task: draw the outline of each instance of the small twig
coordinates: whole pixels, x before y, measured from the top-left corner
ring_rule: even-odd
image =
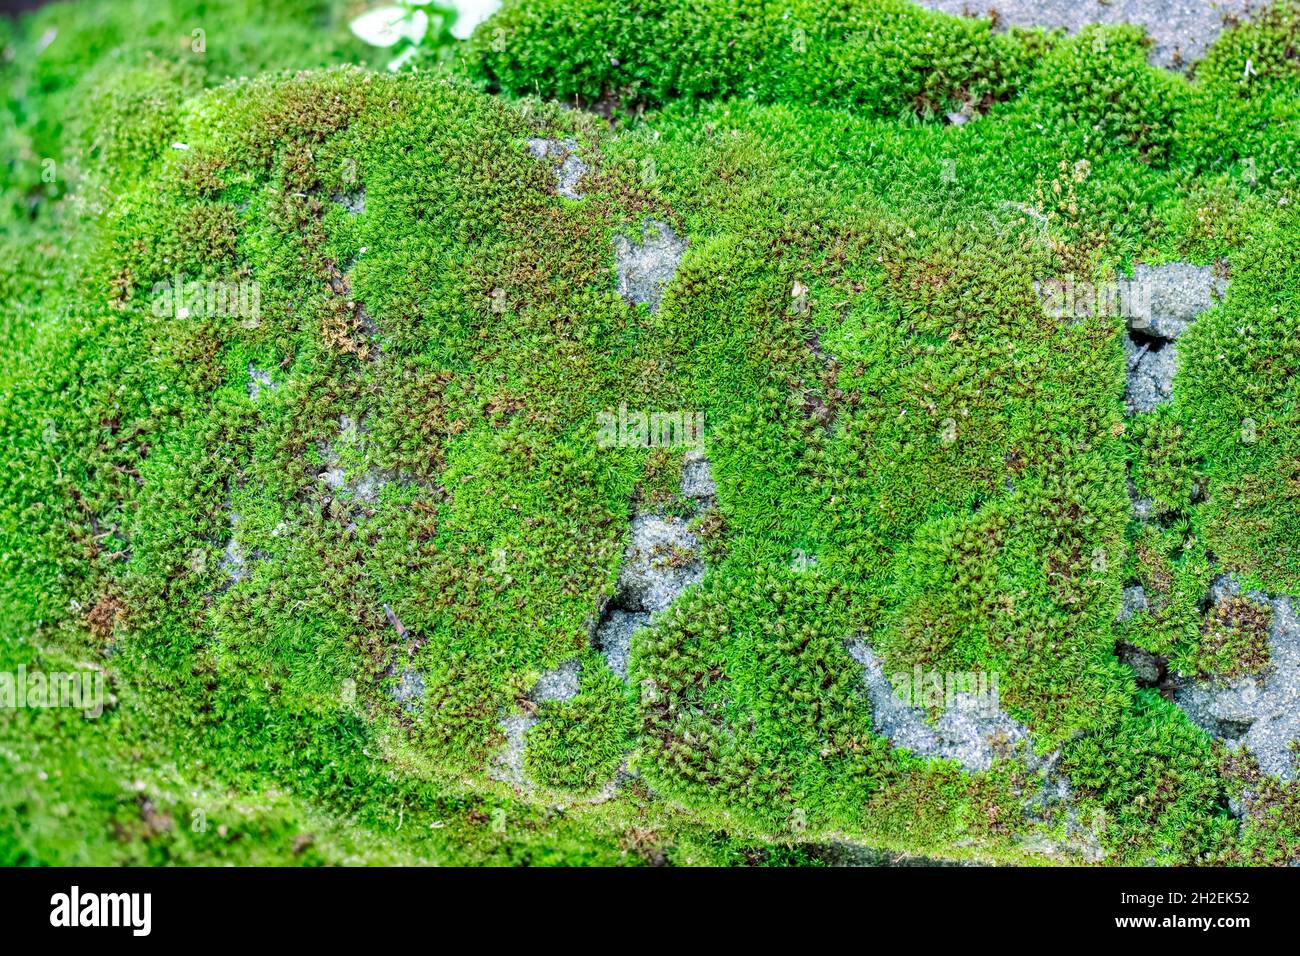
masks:
[[[389,622],[397,632],[399,637],[406,639],[408,632],[396,614],[389,605],[385,603],[383,607],[386,616]]]

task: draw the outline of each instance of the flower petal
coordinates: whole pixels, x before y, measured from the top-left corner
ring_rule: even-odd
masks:
[[[407,25],[403,23],[409,14],[403,7],[389,6],[371,10],[354,19],[350,24],[350,28],[357,37],[370,45],[380,47],[391,47],[407,34]]]
[[[499,9],[501,5],[500,0],[454,0],[458,14],[450,32],[458,39],[468,39],[476,27]]]

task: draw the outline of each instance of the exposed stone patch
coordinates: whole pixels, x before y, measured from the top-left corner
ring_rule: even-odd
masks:
[[[1116,647],[1116,655],[1120,661],[1131,669],[1139,686],[1144,687],[1159,687],[1166,676],[1166,663],[1161,657],[1140,647],[1120,642]]]
[[[1173,699],[1201,729],[1232,746],[1246,747],[1255,757],[1261,770],[1287,782],[1297,777],[1293,743],[1300,738],[1300,623],[1290,597],[1251,592],[1243,597],[1269,612],[1267,665],[1262,672],[1229,678],[1216,677],[1200,680],[1168,673],[1166,661],[1137,647],[1117,645],[1119,659],[1132,668],[1140,685],[1156,686]],[[1200,314],[1225,296],[1228,284],[1212,268],[1173,263],[1158,267],[1137,266],[1132,281],[1150,285],[1150,314],[1129,317],[1130,338],[1127,345],[1129,377],[1126,401],[1131,414],[1150,411],[1171,397],[1176,366],[1176,341]],[[1225,627],[1241,616],[1227,605],[1243,596],[1240,585],[1232,575],[1219,575],[1210,586],[1207,603],[1223,619]],[[1139,584],[1124,588],[1118,622],[1126,621],[1149,608],[1148,597]],[[1140,497],[1130,479],[1129,494],[1133,514],[1141,521],[1155,520],[1154,503]]]
[[[928,719],[925,708],[911,705],[900,697],[884,672],[882,663],[865,639],[857,635],[846,645],[852,658],[862,665],[876,731],[891,741],[895,747],[906,748],[921,757],[955,760],[969,772],[988,770],[995,756],[1022,752],[1031,770],[1045,765],[1034,755],[1028,729],[1001,711],[995,701],[981,700],[963,690],[955,694],[951,703],[932,724]]]
[[[681,517],[640,514],[631,523],[632,540],[625,553],[614,596],[605,607],[592,635],[593,646],[604,655],[612,671],[626,682],[632,635],[650,624],[653,613],[666,609],[685,589],[702,578],[704,571],[699,541]],[[532,709],[539,703],[572,700],[580,690],[581,662],[574,658],[543,674],[528,693],[521,713],[503,715],[500,725],[506,742],[492,760],[489,777],[524,790],[534,787],[523,768],[527,732],[539,722]],[[716,491],[707,459],[699,452],[688,452],[684,459],[680,481],[681,493],[700,509],[714,504]],[[614,777],[590,803],[611,799],[620,784],[633,777],[625,763]]]
[[[269,373],[257,368],[251,361],[248,366],[249,379],[247,389],[250,399],[256,401],[263,390],[272,391],[277,387]]]
[[[553,702],[561,702],[573,699],[579,692],[581,672],[581,663],[575,658],[562,663],[557,667],[543,673],[534,686],[529,696],[534,703]]]
[[[505,742],[501,749],[494,755],[488,774],[490,779],[506,783],[520,790],[531,789],[532,785],[524,769],[523,760],[526,747],[526,734],[537,722],[537,717],[525,714],[508,714],[502,718],[500,725],[505,735]]]
[[[1099,817],[1089,821],[1082,820],[1076,807],[1070,806],[1066,812],[1064,841],[1058,840],[1043,834],[1017,838],[1017,842],[1024,850],[1039,856],[1045,856],[1062,862],[1095,864],[1103,861],[1107,855],[1102,840],[1105,824],[1104,818]],[[1046,802],[1071,802],[1072,796],[1068,783],[1063,777],[1053,775],[1048,778],[1052,789],[1045,794]]]
[[[370,508],[377,504],[381,493],[391,477],[376,469],[370,469],[352,478],[348,478],[346,470],[343,466],[336,444],[355,445],[366,431],[364,427],[350,416],[345,414],[339,417],[340,430],[337,442],[324,443],[318,447],[325,467],[318,476],[322,483],[336,495]]]
[[[597,650],[604,654],[611,669],[625,682],[628,678],[628,664],[632,635],[637,630],[649,625],[651,617],[649,612],[631,612],[615,609],[610,611],[596,632],[594,644]]]
[[[1226,599],[1242,594],[1240,582],[1232,574],[1220,574],[1214,578],[1210,585],[1207,596],[1210,604],[1217,604]]]
[[[385,668],[383,676],[388,679],[382,686],[387,696],[399,705],[406,714],[413,716],[422,711],[426,690],[426,681],[424,675],[409,664],[402,666],[396,660]],[[410,661],[423,643],[403,623],[397,613],[389,604],[385,603],[383,607],[384,614],[397,636],[404,643],[399,647]]]
[[[554,172],[558,194],[566,198],[576,200],[583,198],[584,194],[578,190],[580,179],[589,171],[589,167],[578,155],[579,144],[573,139],[562,140],[539,138],[528,138],[527,143],[531,155],[538,159],[552,159],[559,162]]]
[[[1053,807],[1066,806],[1066,833],[1063,841],[1042,834],[1019,841],[1028,852],[1057,859],[1099,862],[1105,855],[1096,826],[1084,826],[1073,806],[1070,782],[1055,769],[1060,752],[1041,757],[1035,754],[1029,730],[1000,709],[995,697],[982,699],[968,692],[959,690],[934,722],[929,721],[925,707],[911,705],[899,696],[873,649],[860,634],[845,643],[852,658],[862,666],[876,732],[888,738],[895,747],[908,749],[917,757],[954,760],[968,772],[988,771],[996,757],[1020,757],[1031,774],[1039,775],[1036,791],[1029,796],[1026,806],[1032,820],[1047,820]]]
[[[1166,658],[1133,644],[1121,641],[1116,643],[1115,654],[1119,661],[1130,668],[1139,687],[1158,688],[1166,698],[1171,697],[1173,690],[1177,685],[1170,672]],[[1140,583],[1133,583],[1124,587],[1121,596],[1121,608],[1116,618],[1116,623],[1123,623],[1149,611],[1158,610],[1159,600],[1153,603]]]
[[[658,309],[664,290],[675,275],[688,242],[677,237],[669,225],[657,220],[649,220],[643,230],[641,241],[636,242],[624,236],[616,236],[614,240],[616,269],[619,295],[633,304],[646,304],[652,312]]]
[[[425,696],[426,686],[424,678],[419,672],[412,668],[407,667],[396,673],[397,681],[386,689],[388,694],[395,702],[399,703],[404,711],[409,714],[416,715],[421,710]]]
[[[1123,589],[1121,599],[1121,609],[1117,618],[1117,622],[1127,621],[1137,614],[1147,611],[1150,607],[1145,590],[1141,584],[1132,584]]]
[[[246,577],[248,572],[246,559],[242,547],[234,533],[235,521],[232,519],[232,535],[224,548],[222,556],[219,561],[219,566],[226,574],[231,583],[238,583]]]
[[[1156,516],[1155,504],[1153,499],[1141,496],[1134,481],[1130,478],[1127,483],[1132,513],[1141,523],[1153,520]]]
[[[1290,596],[1271,596],[1257,591],[1245,592],[1244,597],[1272,611],[1268,633],[1270,665],[1259,675],[1248,675],[1229,680],[1213,679],[1186,682],[1177,692],[1174,699],[1197,725],[1208,733],[1235,746],[1245,746],[1256,758],[1261,770],[1287,782],[1297,778],[1292,742],[1300,738],[1300,620]],[[1239,583],[1230,575],[1222,575],[1211,585],[1210,598],[1215,604],[1243,593]]]
[[[650,624],[652,613],[667,609],[686,588],[702,579],[704,571],[700,541],[681,517],[644,514],[635,517],[631,524],[632,541],[624,555],[614,597],[606,607],[593,636],[593,646],[605,655],[612,670],[623,680],[627,681],[627,666],[633,632]],[[685,453],[680,478],[680,494],[694,503],[698,513],[715,506],[717,490],[708,460],[701,452],[692,450]]]
[[[239,540],[238,529],[241,519],[238,513],[232,511],[230,515],[230,536],[217,565],[225,573],[231,585],[236,584],[248,577],[250,562],[264,560],[269,556],[258,548],[247,554]]]
[[[1132,284],[1139,288],[1150,288],[1150,315],[1133,316],[1129,320],[1130,328],[1143,333],[1149,337],[1172,341],[1178,338],[1201,313],[1213,307],[1226,295],[1228,281],[1217,274],[1215,266],[1198,266],[1184,262],[1171,262],[1156,266],[1141,264],[1134,266]]]
[[[1200,59],[1222,30],[1225,15],[1246,13],[1249,0],[1080,0],[917,0],[921,6],[951,14],[981,17],[995,14],[999,30],[1012,26],[1063,28],[1074,34],[1089,23],[1128,23],[1145,27],[1154,42],[1148,58],[1152,63],[1168,68],[1177,69]]]
[[[321,474],[321,479],[332,491],[345,492],[358,501],[367,505],[373,505],[378,502],[379,495],[387,481],[376,472],[367,472],[349,481],[340,467],[331,467]]]
[[[615,597],[608,609],[640,613],[652,613],[666,609],[687,588],[702,579],[704,571],[699,538],[690,530],[687,519],[673,515],[639,514],[631,522],[631,541],[621,566]],[[680,485],[682,496],[693,500],[699,510],[713,505],[716,491],[708,461],[697,451],[685,455]]]
[[[711,465],[702,452],[693,450],[687,452],[684,457],[681,481],[681,492],[684,497],[695,499],[704,508],[711,506],[716,500],[717,488],[711,473]]]
[[[533,785],[524,768],[524,755],[527,744],[526,733],[539,722],[534,712],[535,705],[550,701],[561,702],[573,699],[580,689],[581,663],[576,659],[571,659],[542,674],[528,693],[522,713],[504,714],[499,724],[505,736],[505,743],[492,759],[488,774],[490,779],[507,783],[521,790],[531,790]]]
[[[632,539],[620,573],[618,588],[618,604],[624,611],[653,612],[665,610],[688,587],[703,578],[699,539],[689,530],[686,520],[674,516],[643,515],[634,518],[631,524]]]
[[[1130,284],[1149,298],[1149,306],[1128,317],[1129,337],[1125,344],[1127,365],[1126,405],[1130,413],[1147,413],[1172,399],[1177,362],[1176,340],[1201,313],[1214,306],[1226,294],[1227,280],[1218,276],[1213,266],[1195,266],[1181,261],[1155,266],[1137,265]]]
[[[1126,404],[1130,413],[1146,413],[1171,400],[1176,369],[1176,348],[1171,344],[1162,345],[1140,344],[1128,339],[1125,343],[1128,371],[1126,397]]]
[[[351,215],[358,215],[365,212],[366,204],[366,192],[363,187],[353,191],[345,193],[336,193],[331,196],[332,201],[344,206]]]

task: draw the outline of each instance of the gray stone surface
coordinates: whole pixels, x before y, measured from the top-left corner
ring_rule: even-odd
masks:
[[[1157,266],[1137,265],[1129,284],[1142,290],[1142,298],[1150,305],[1128,316],[1127,321],[1132,334],[1125,343],[1127,366],[1126,406],[1130,413],[1148,413],[1172,398],[1177,364],[1177,340],[1200,314],[1218,303],[1226,293],[1228,281],[1218,276],[1213,266],[1197,266],[1182,262],[1172,262]]]
[[[1300,738],[1300,621],[1292,597],[1268,595],[1252,591],[1245,596],[1272,610],[1269,632],[1270,663],[1262,675],[1249,675],[1230,681],[1207,680],[1188,683],[1177,691],[1175,700],[1196,724],[1212,735],[1248,749],[1257,759],[1262,770],[1286,781],[1298,779],[1291,744]],[[1242,593],[1240,586],[1230,575],[1218,577],[1210,589],[1213,601]]]
[[[325,467],[318,478],[338,496],[369,506],[377,504],[382,491],[389,481],[389,476],[373,468],[350,478],[342,464],[337,445],[355,445],[367,429],[349,415],[344,414],[339,417],[340,430],[337,442],[322,444],[319,450]]]
[[[952,759],[971,772],[988,770],[996,755],[1020,752],[1032,768],[1043,764],[1035,757],[1027,729],[996,707],[990,708],[962,693],[931,724],[924,708],[910,705],[899,697],[883,670],[882,664],[868,643],[859,636],[850,640],[847,646],[850,654],[863,668],[876,731],[890,740],[894,746],[908,749],[919,757]]]
[[[526,733],[538,722],[535,717],[525,714],[510,714],[503,717],[500,724],[505,736],[505,742],[501,749],[494,755],[489,770],[489,777],[494,780],[507,783],[521,790],[530,789],[532,785],[523,767],[523,759],[526,746]]]
[[[333,491],[347,494],[358,501],[367,505],[375,505],[387,480],[376,472],[370,471],[349,480],[341,467],[335,466],[328,469],[320,475],[321,480]]]
[[[1157,348],[1144,344],[1139,345],[1131,340],[1125,340],[1127,367],[1126,407],[1130,413],[1146,413],[1171,400],[1176,370],[1176,345],[1169,343]]]
[[[1153,499],[1141,496],[1134,481],[1130,478],[1127,485],[1133,515],[1141,522],[1152,521],[1156,516],[1155,505]]]
[[[1208,594],[1208,598],[1211,604],[1216,604],[1227,598],[1241,594],[1242,590],[1241,585],[1234,575],[1228,574],[1219,574],[1211,583]]]
[[[559,162],[554,173],[557,185],[557,192],[563,197],[575,200],[583,198],[584,194],[577,190],[581,179],[590,169],[581,159],[577,152],[579,145],[574,139],[561,140],[538,138],[528,138],[527,143],[530,154],[537,159],[552,159]]]
[[[408,667],[402,669],[397,675],[397,681],[387,688],[387,692],[392,699],[401,705],[404,711],[413,715],[421,710],[425,696],[426,686],[423,676],[412,668]]]
[[[240,514],[234,511],[230,512],[230,535],[217,566],[226,574],[231,585],[236,584],[248,577],[250,561],[265,558],[264,554],[256,551],[251,555],[247,554],[239,539]]]
[[[712,476],[710,462],[700,451],[688,451],[684,456],[681,480],[681,492],[683,496],[703,502],[710,502],[717,496],[717,488]]]
[[[1197,266],[1184,262],[1171,262],[1156,266],[1138,264],[1134,269],[1131,285],[1149,292],[1150,315],[1135,315],[1129,318],[1129,327],[1146,335],[1169,341],[1177,339],[1196,317],[1222,300],[1227,290],[1227,281],[1217,275],[1214,266]]]
[[[631,541],[622,560],[615,595],[593,634],[593,646],[604,655],[612,671],[624,681],[628,680],[628,661],[633,633],[651,623],[652,613],[666,609],[685,589],[702,578],[704,571],[698,538],[689,531],[687,522],[677,516],[637,515],[631,523]],[[524,713],[503,715],[500,725],[505,736],[505,745],[493,758],[489,776],[524,790],[533,787],[522,767],[527,733],[538,721],[527,707]],[[574,658],[541,675],[527,696],[531,704],[571,700],[580,690],[581,664]],[[681,478],[682,493],[702,504],[711,501],[715,492],[707,459],[693,451],[685,456]],[[628,772],[623,767],[599,798],[607,800]]]
[[[1129,644],[1121,644],[1117,649],[1117,655],[1120,661],[1132,670],[1139,686],[1153,687],[1159,684],[1162,674],[1162,665],[1161,658],[1149,651]]]
[[[364,188],[346,193],[336,193],[331,196],[332,201],[344,206],[350,214],[357,215],[363,213],[366,207],[366,194]]]
[[[594,634],[594,646],[605,655],[612,670],[625,682],[632,635],[638,629],[649,626],[652,613],[664,610],[688,587],[701,579],[704,572],[699,540],[689,529],[688,522],[679,517],[642,514],[634,518],[631,525],[632,540],[624,555],[614,595]],[[680,493],[702,511],[716,504],[716,489],[709,462],[702,452],[691,450],[684,455],[680,481]]]
[[[1142,585],[1134,584],[1125,587],[1122,592],[1121,601],[1121,609],[1116,620],[1121,622],[1129,620],[1136,614],[1149,610],[1149,605],[1145,591]]]
[[[542,673],[528,696],[535,703],[568,701],[577,695],[580,686],[581,664],[576,658],[562,662],[558,667]]]
[[[598,650],[605,655],[611,669],[625,682],[628,678],[628,664],[632,635],[637,630],[649,625],[651,615],[647,612],[629,612],[615,609],[610,612],[596,632],[595,645]]]
[[[232,520],[232,534],[225,547],[219,562],[219,567],[225,572],[231,583],[238,583],[246,577],[248,572],[247,563],[243,549],[234,532],[235,524]]]
[[[502,716],[499,725],[505,737],[505,744],[493,755],[488,774],[491,779],[507,783],[521,790],[531,789],[533,784],[526,774],[523,764],[527,732],[539,722],[529,706],[522,713],[508,713]],[[577,659],[571,659],[542,674],[528,693],[528,700],[533,704],[571,700],[580,691],[581,665]]]
[[[665,288],[675,275],[687,245],[686,241],[677,237],[669,225],[656,220],[649,220],[639,242],[622,235],[614,237],[615,259],[619,295],[635,304],[646,304],[652,311],[657,310]]]
[[[272,391],[277,387],[269,373],[262,370],[249,363],[248,368],[249,379],[247,389],[250,399],[256,401],[263,390]]]
[[[1223,15],[1227,13],[1241,14],[1248,8],[1247,0],[1098,0],[918,0],[921,6],[957,15],[986,16],[996,9],[1000,26],[1040,26],[1048,28],[1064,27],[1073,34],[1089,23],[1129,23],[1145,27],[1154,42],[1149,58],[1151,62],[1171,69],[1200,59],[1223,28]]]
[[[626,611],[653,612],[665,610],[683,590],[702,579],[704,572],[698,539],[689,529],[686,521],[675,516],[641,515],[633,519],[631,525],[631,543],[625,555],[618,581],[617,606]]]

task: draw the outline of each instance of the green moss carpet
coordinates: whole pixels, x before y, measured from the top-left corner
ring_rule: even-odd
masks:
[[[1151,67],[1140,29],[1002,30],[893,1],[510,0],[465,43],[429,44],[398,74],[348,32],[346,3],[86,1],[0,22],[0,670],[101,674],[104,712],[11,705],[0,712],[0,864],[818,864],[866,852],[1003,863],[1283,864],[1300,858],[1300,784],[1281,757],[1291,731],[1207,725],[1182,694],[1243,679],[1286,697],[1289,595],[1300,594],[1300,178],[1300,6],[1285,2],[1229,27],[1187,73]],[[1145,338],[1113,309],[1045,309],[1044,283],[1121,284],[1172,262],[1215,286],[1174,343]],[[997,706],[973,732],[945,698],[896,707],[872,696],[872,675],[996,675]],[[1150,408],[1132,405],[1130,370],[1163,351],[1175,384]],[[639,413],[676,415],[691,441],[640,441]]]

